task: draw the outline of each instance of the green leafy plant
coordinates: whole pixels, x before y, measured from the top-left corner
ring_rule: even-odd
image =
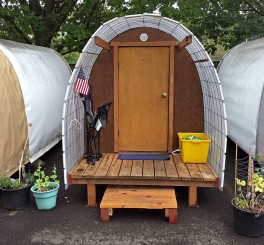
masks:
[[[21,189],[27,186],[28,184],[21,182],[17,179],[15,179],[5,176],[1,176],[0,179],[0,188],[3,189],[8,189],[12,190]]]
[[[260,172],[256,172],[254,173],[253,174],[253,178],[247,180],[243,180],[236,177],[237,196],[236,194],[234,205],[243,210],[256,213],[256,217],[257,216],[264,214],[264,179]]]
[[[33,173],[29,171],[30,172],[26,172],[25,175],[25,183],[29,184],[33,184],[35,181],[34,173]]]
[[[52,171],[52,175],[49,176],[45,174],[45,172],[41,166],[39,165],[37,169],[34,173],[35,179],[36,177],[35,184],[37,186],[37,191],[43,192],[51,190],[50,183],[52,182],[56,184],[59,184],[59,180],[57,179],[56,168],[55,163]]]

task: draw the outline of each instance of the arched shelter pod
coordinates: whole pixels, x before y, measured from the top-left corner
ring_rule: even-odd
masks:
[[[236,46],[225,55],[218,67],[218,73],[222,84],[226,102],[227,117],[228,123],[228,134],[231,140],[238,144],[245,152],[254,156],[257,154],[264,155],[264,94],[263,90],[264,86],[263,72],[264,56],[264,38],[260,39],[254,40],[242,43]]]
[[[0,129],[0,175],[11,175],[18,170],[18,166],[25,146],[23,164],[34,161],[56,144],[61,138],[61,113],[63,106],[63,101],[71,71],[68,65],[62,57],[52,49],[36,46],[18,43],[0,39],[0,116],[1,120]]]
[[[226,141],[226,125],[224,101],[220,83],[212,62],[204,48],[194,35],[177,21],[151,14],[144,14],[116,18],[102,25],[93,35],[84,48],[74,70],[67,89],[63,114],[63,146],[65,177],[65,183],[67,184],[67,174],[77,162],[81,159],[84,152],[84,130],[82,126],[84,118],[84,111],[79,95],[74,93],[73,87],[81,67],[93,88],[95,108],[102,103],[112,99],[114,105],[110,111],[109,122],[101,135],[101,152],[116,152],[130,149],[125,140],[120,139],[120,130],[132,129],[131,122],[138,114],[142,115],[142,123],[137,125],[154,125],[155,131],[160,139],[165,135],[164,145],[160,148],[153,147],[152,142],[148,141],[147,145],[151,145],[152,149],[144,148],[143,151],[156,151],[165,150],[169,152],[178,148],[177,132],[205,132],[212,140],[208,160],[213,169],[221,179],[221,186],[223,186],[223,175],[225,159]],[[155,97],[159,99],[152,105],[155,109],[145,106],[149,104],[141,100],[140,104],[132,103],[134,109],[129,108],[130,119],[122,122],[127,109],[130,105],[127,101],[136,101],[122,95],[122,84],[129,84],[131,80],[138,81],[142,84],[131,84],[130,87],[139,98]],[[154,116],[149,124],[143,117],[149,116],[148,111]],[[165,122],[166,127],[164,133],[157,127]],[[140,60],[138,67],[133,70],[136,64],[131,65],[134,59]],[[150,76],[150,85],[146,86],[149,90],[144,90],[145,82]],[[146,135],[144,139],[148,138],[148,126],[143,131]],[[165,87],[158,87],[156,80],[160,79],[159,84],[165,84]],[[122,125],[129,125],[129,128],[123,129]],[[166,99],[162,99],[164,90]],[[131,147],[132,151],[140,149]],[[144,77],[147,70],[148,76]],[[168,101],[164,107],[164,101]],[[155,124],[157,120],[160,124]]]

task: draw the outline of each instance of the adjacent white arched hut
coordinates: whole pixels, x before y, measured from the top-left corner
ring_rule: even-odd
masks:
[[[23,153],[23,164],[34,161],[56,144],[61,138],[61,114],[67,83],[71,75],[71,71],[68,65],[62,57],[52,49],[36,46],[18,43],[0,39],[0,116],[1,120],[0,129],[0,175],[11,175],[18,170],[19,164]]]
[[[212,140],[210,147],[208,162],[220,180],[220,187],[223,187],[226,144],[226,120],[224,102],[221,86],[214,66],[203,46],[194,35],[179,22],[156,15],[146,14],[141,14],[116,18],[102,25],[93,35],[84,48],[71,77],[66,93],[63,114],[63,156],[65,172],[65,184],[72,183],[87,183],[89,189],[94,193],[94,184],[106,183],[111,184],[116,184],[115,179],[124,179],[124,184],[175,185],[180,185],[178,169],[173,165],[170,170],[166,169],[167,163],[150,162],[150,173],[156,173],[143,183],[138,180],[144,178],[144,171],[149,162],[129,162],[126,168],[118,159],[117,154],[123,151],[164,152],[170,153],[179,147],[177,132],[205,132]],[[105,157],[94,165],[87,164],[82,160],[84,152],[84,109],[78,93],[74,93],[74,85],[81,68],[85,74],[85,78],[93,88],[94,108],[107,101],[112,101],[113,105],[110,110],[107,126],[102,130],[100,143],[101,151]],[[201,181],[200,186],[213,184],[206,181],[199,171],[197,165],[191,165],[196,169]],[[177,181],[163,183],[154,181],[170,178]],[[134,169],[136,165],[140,168],[138,172]],[[190,181],[196,178],[188,175]],[[134,176],[135,172],[140,173],[138,177]],[[160,167],[160,176],[156,171]]]
[[[228,125],[228,134],[231,140],[238,144],[245,152],[253,156],[257,154],[263,155],[264,151],[264,80],[263,76],[264,54],[264,38],[254,40],[242,43],[236,46],[225,55],[218,67],[218,73],[223,87],[223,91],[225,96]]]

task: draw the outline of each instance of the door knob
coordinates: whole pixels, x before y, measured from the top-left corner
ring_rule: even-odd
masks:
[[[167,97],[167,93],[163,92],[165,93],[162,93],[162,98],[166,98]]]

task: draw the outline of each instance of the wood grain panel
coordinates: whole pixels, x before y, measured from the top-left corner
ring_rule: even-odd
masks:
[[[126,47],[124,48],[119,48],[119,115],[119,150],[124,151],[168,151],[168,96],[164,98],[162,96],[163,92],[168,95],[169,83],[169,47]]]
[[[109,51],[102,51],[96,60],[92,69],[91,74],[89,80],[89,85],[92,85],[93,89],[94,110],[96,110],[99,106],[105,102],[110,101],[114,101],[113,70],[113,51],[112,49]],[[109,153],[114,152],[114,141],[113,137],[114,125],[114,105],[112,105],[109,112],[107,125],[100,132],[100,152]]]
[[[177,132],[203,132],[204,128],[204,114],[203,103],[202,90],[200,80],[194,63],[189,55],[185,49],[179,51],[175,48],[175,61],[174,94],[174,112],[173,133],[173,149],[179,149],[178,137]]]
[[[106,176],[109,168],[113,160],[114,156],[114,154],[106,154],[104,158],[102,160],[94,176],[94,177],[98,178],[102,178]]]
[[[82,176],[85,171],[89,165],[90,164],[88,164],[86,159],[83,159],[76,167],[72,172],[71,175],[72,179],[73,178],[77,176],[81,176],[80,175]]]
[[[108,172],[107,173],[107,177],[112,178],[117,177],[119,175],[120,167],[121,169],[122,160],[118,159],[118,154],[115,154],[115,156],[110,167],[109,168]]]
[[[207,165],[209,164],[197,164],[197,166],[199,169],[204,179],[204,181],[213,181],[217,178],[216,177],[212,172],[209,166]]]
[[[173,117],[173,149],[178,149],[178,141],[177,132],[203,132],[204,126],[203,101],[201,87],[199,77],[195,66],[191,58],[185,49],[183,49],[179,52],[176,48],[175,50],[174,71],[174,94]],[[101,104],[111,99],[115,103],[114,98],[113,47],[112,47],[110,51],[104,51],[100,53],[92,69],[89,84],[94,85],[94,110]],[[127,31],[115,37],[112,41],[122,42],[133,41],[139,41],[139,37],[142,32],[148,33],[149,41],[175,41],[176,39],[170,35],[162,31],[151,28],[136,28]],[[110,110],[108,124],[101,132],[100,148],[101,152],[114,152],[114,105]]]
[[[164,187],[138,187],[125,186],[127,187],[121,186],[109,186],[106,190],[99,208],[133,208],[154,209],[177,208],[177,204],[175,192],[174,188],[168,187],[164,188]]]
[[[142,178],[143,170],[143,160],[134,160],[133,163],[131,174],[131,178]]]
[[[104,159],[105,155],[104,153],[102,157],[102,159],[101,157],[99,161],[96,161],[96,163],[94,165],[90,164],[89,165],[83,174],[84,177],[93,177],[99,166],[103,159]]]
[[[168,160],[164,161],[166,172],[167,178],[170,179],[178,179],[179,177],[178,172],[177,172],[175,164],[171,155],[170,156],[170,160]]]
[[[148,41],[152,42],[153,41],[175,41],[176,39],[169,34],[168,34],[165,32],[152,28],[144,27],[146,28],[137,28],[129,30],[115,37],[112,41],[122,42],[126,42],[131,41],[136,42],[140,40],[140,38],[139,38],[142,33],[143,32],[147,34],[148,36]]]
[[[155,179],[165,179],[166,177],[166,172],[164,164],[164,161],[158,160],[154,160],[154,165],[155,175]]]
[[[143,170],[143,179],[154,179],[154,168],[153,161],[151,160],[146,160],[144,161]]]
[[[123,160],[121,168],[119,173],[119,177],[130,177],[131,173],[132,165],[132,160]]]
[[[175,160],[175,164],[179,177],[179,179],[184,180],[190,180],[191,178],[190,174],[186,166],[186,164],[182,163],[183,162],[178,160],[180,159],[176,156],[173,156]]]
[[[203,177],[199,169],[196,164],[189,163],[185,165],[187,166],[189,172],[192,179],[197,180],[203,180]]]

